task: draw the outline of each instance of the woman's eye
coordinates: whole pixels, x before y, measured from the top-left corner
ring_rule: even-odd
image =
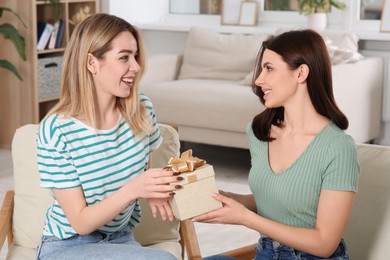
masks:
[[[266,70],[269,71],[273,70],[272,69],[270,66],[266,66]]]
[[[129,55],[128,57],[127,55],[122,57],[119,59],[126,61],[130,60],[129,59]]]

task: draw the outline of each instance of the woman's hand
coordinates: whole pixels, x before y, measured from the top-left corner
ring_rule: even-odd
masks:
[[[221,194],[213,194],[213,198],[223,204],[223,208],[218,209],[195,217],[194,216],[193,221],[209,223],[234,224],[242,225],[246,215],[250,211],[243,205],[236,201]]]
[[[168,199],[153,199],[153,198],[147,200],[152,211],[152,214],[155,219],[157,218],[157,211],[159,211],[161,216],[162,220],[167,220],[167,218],[171,221],[175,220],[175,218],[172,210]]]
[[[137,176],[131,181],[126,185],[131,192],[134,193],[136,198],[148,198],[146,199],[154,198],[165,199],[169,198],[174,195],[174,191],[180,188],[182,186],[177,186],[176,182],[182,180],[183,178],[176,175],[180,174],[169,170],[161,168],[153,168],[155,169],[150,169],[142,173]]]

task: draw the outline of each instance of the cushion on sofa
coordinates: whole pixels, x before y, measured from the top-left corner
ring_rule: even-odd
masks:
[[[196,121],[196,127],[221,130],[228,129],[232,131],[245,133],[245,129],[248,123],[252,121],[253,117],[264,110],[264,106],[260,103],[259,98],[255,95],[250,87],[238,87],[237,81],[202,79],[185,79],[168,82],[158,83],[149,85],[147,95],[153,102],[158,120],[167,124],[185,126],[192,126]],[[227,95],[221,95],[221,92],[230,94]]]
[[[193,27],[189,32],[188,38],[183,58],[183,63],[180,70],[179,79],[186,79],[190,78],[201,79],[214,79],[235,80],[237,81],[242,79],[253,69],[258,51],[262,43],[268,36],[267,34],[243,35],[245,34],[224,34],[216,32],[212,30],[197,27]]]
[[[35,249],[39,242],[42,234],[42,229],[44,222],[44,218],[48,205],[53,201],[49,191],[39,187],[39,176],[36,155],[37,157],[36,138],[38,126],[30,124],[17,129],[12,142],[12,155],[14,171],[15,202],[13,220],[14,245]]]
[[[350,259],[357,260],[375,260],[390,259],[389,249],[388,249],[390,238],[390,191],[389,187],[390,179],[390,146],[384,146],[365,144],[360,144],[358,147],[358,152],[360,167],[359,187],[356,195],[354,207],[344,235],[345,240],[348,248]]]
[[[324,40],[327,46],[332,65],[347,63],[352,63],[360,60],[364,58],[363,55],[358,52],[358,45],[359,37],[354,33],[328,33],[323,35]]]
[[[158,213],[158,219],[153,219],[151,210],[145,199],[140,199],[142,211],[141,221],[135,229],[133,234],[142,245],[146,246],[159,247],[155,244],[165,243],[164,247],[168,246],[177,248],[174,250],[180,250],[178,243],[174,243],[180,241],[179,226],[179,221],[163,221]],[[151,167],[156,168],[161,168],[166,166],[169,159],[173,156],[179,156],[180,146],[179,137],[177,132],[173,127],[160,124],[160,129],[163,140],[160,146],[151,156]]]

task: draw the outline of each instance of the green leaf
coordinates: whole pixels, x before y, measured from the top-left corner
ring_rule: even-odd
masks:
[[[6,60],[0,60],[0,68],[3,68],[8,70],[14,73],[14,74],[19,80],[23,80],[15,66],[8,61]]]
[[[337,9],[344,10],[346,6],[344,3],[334,0],[330,0],[330,3],[331,5],[336,7]]]
[[[21,18],[16,12],[9,8],[5,7],[0,7],[0,17],[2,17],[3,12],[6,11],[7,11],[15,15],[23,25],[26,29],[27,27],[27,26]]]
[[[17,29],[12,25],[8,23],[6,23],[0,25],[0,34],[4,36],[7,39],[11,40],[17,50],[20,57],[24,60],[26,60],[25,45],[25,41],[24,37],[20,35]]]

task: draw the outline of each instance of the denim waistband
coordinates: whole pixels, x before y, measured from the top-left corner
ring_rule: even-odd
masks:
[[[293,251],[295,250],[291,248],[286,245],[282,244],[279,242],[268,237],[262,237],[259,239],[259,243],[263,249],[283,249]]]
[[[258,251],[264,251],[263,254],[268,251],[269,256],[275,256],[275,255],[287,257],[286,259],[345,259],[349,259],[346,246],[344,240],[341,240],[338,246],[333,254],[328,258],[320,258],[315,256],[292,248],[268,237],[261,237],[259,240],[259,246]]]

